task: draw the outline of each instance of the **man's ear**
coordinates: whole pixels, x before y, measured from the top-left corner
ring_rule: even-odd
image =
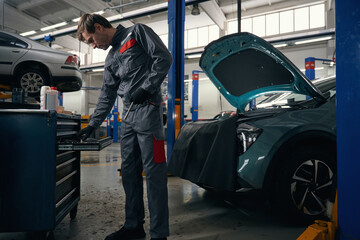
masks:
[[[102,31],[103,30],[103,26],[98,23],[95,23],[94,26],[95,30]]]

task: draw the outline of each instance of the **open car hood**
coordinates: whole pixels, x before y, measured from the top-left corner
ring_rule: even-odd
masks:
[[[325,100],[324,96],[296,66],[285,56],[268,42],[252,34],[243,32],[226,36],[215,41],[206,46],[200,60],[200,66],[221,93],[233,106],[242,111],[251,100],[262,95],[277,92],[294,92],[307,95],[319,100]]]

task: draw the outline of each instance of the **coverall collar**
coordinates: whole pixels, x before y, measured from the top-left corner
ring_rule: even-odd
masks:
[[[116,45],[119,43],[119,39],[120,39],[122,38],[118,38],[122,35],[122,33],[125,28],[120,24],[119,24],[116,29],[117,29],[113,37],[110,45],[114,47]]]

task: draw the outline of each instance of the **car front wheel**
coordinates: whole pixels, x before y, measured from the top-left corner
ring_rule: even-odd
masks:
[[[336,192],[336,153],[332,153],[323,148],[312,146],[301,147],[296,149],[290,154],[283,159],[283,168],[279,169],[279,174],[280,178],[279,185],[279,190],[277,200],[280,205],[286,213],[291,215],[296,220],[303,221],[307,221],[324,218],[324,214],[328,210],[328,206],[332,206]]]
[[[29,96],[36,97],[40,96],[40,91],[42,86],[47,85],[48,85],[49,81],[47,76],[42,71],[35,69],[23,69],[17,76],[17,87],[19,87],[23,89],[27,92]]]

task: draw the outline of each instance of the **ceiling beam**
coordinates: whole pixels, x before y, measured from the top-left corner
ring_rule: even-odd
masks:
[[[29,15],[24,13],[13,7],[5,3],[4,6],[5,10],[4,17],[4,25],[5,27],[16,31],[22,33],[30,30],[34,30],[34,26],[36,26],[40,27],[40,21],[37,19]]]
[[[31,8],[38,6],[44,3],[49,2],[48,0],[30,0],[28,1],[27,1],[16,6],[18,10],[23,11],[28,9]]]
[[[226,18],[224,14],[218,4],[215,0],[211,0],[206,2],[200,3],[200,5],[207,14],[221,30],[224,30],[225,26]]]

